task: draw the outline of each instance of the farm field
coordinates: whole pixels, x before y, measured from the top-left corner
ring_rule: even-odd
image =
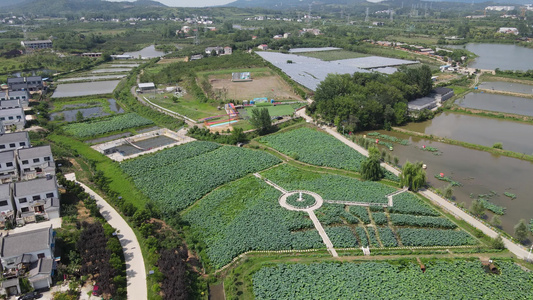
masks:
[[[79,138],[93,137],[99,135],[131,128],[153,124],[153,121],[142,117],[135,113],[130,113],[126,114],[114,116],[106,119],[90,122],[75,123],[64,126],[65,132]]]
[[[257,300],[264,299],[422,299],[528,299],[533,297],[533,272],[527,272],[512,262],[503,260],[496,262],[500,274],[491,274],[486,272],[479,260],[471,261],[458,259],[449,261],[445,260],[432,260],[424,263],[426,271],[422,272],[416,260],[397,262],[323,263],[301,264],[281,264],[269,267],[265,267],[253,274],[253,291]]]
[[[173,100],[174,94],[172,93],[165,93],[161,94],[146,94],[142,95],[152,102],[163,107],[172,111],[177,112],[190,118],[195,120],[215,115],[220,115],[226,112],[223,110],[218,110],[216,103],[202,103],[197,100],[193,95],[189,94],[184,94],[184,96],[180,98],[176,101]]]
[[[252,115],[252,110],[255,108],[263,109],[261,108],[267,108],[271,117],[284,116],[291,115],[294,113],[295,109],[305,105],[306,104],[287,104],[285,105],[263,105],[255,107],[246,107],[245,110],[247,115],[250,116]]]
[[[364,57],[366,57],[370,55],[344,50],[333,50],[331,51],[324,51],[312,52],[296,53],[299,55],[316,58],[326,61],[330,61],[346,59]]]
[[[321,249],[326,248],[306,213],[286,210],[278,202],[281,193],[256,177],[248,176],[242,179],[229,183],[205,196],[182,213],[182,219],[190,225],[189,232],[194,239],[203,241],[206,245],[205,258],[216,268],[220,268],[242,253],[253,250],[267,250],[271,251],[288,250]],[[455,224],[443,217],[432,217],[423,224],[416,224],[407,226],[389,226],[389,210],[377,207],[348,206],[341,204],[324,203],[315,213],[335,248],[353,248],[367,245],[372,248],[397,247],[401,245],[396,230],[418,228],[425,226],[429,228],[451,223],[448,228],[456,228]],[[285,164],[260,172],[263,177],[288,190],[309,190],[319,194],[325,199],[361,201],[387,203],[385,195],[398,189],[374,182],[363,182],[356,179],[337,175],[310,172]],[[468,233],[460,230],[424,231],[423,238],[438,245],[449,243],[449,245],[469,245],[476,242]],[[403,198],[431,209],[436,216],[440,214],[424,203],[413,194]],[[445,240],[452,234],[466,239],[464,243]],[[167,162],[163,161],[159,164],[152,165],[155,170]],[[139,166],[138,170],[144,170],[152,162],[146,162],[147,166]],[[408,218],[417,218],[413,215],[404,215]]]
[[[163,213],[169,216],[185,208],[218,186],[240,178],[250,173],[259,171],[279,163],[279,159],[265,152],[230,146],[214,147],[218,144],[203,142],[194,142],[130,160],[121,164],[121,168],[132,177],[135,185],[151,199],[160,205]]]
[[[255,98],[267,97],[268,99],[283,100],[304,100],[292,91],[291,87],[277,75],[268,68],[258,68],[256,69],[223,70],[213,72],[199,73],[199,76],[207,76],[208,79],[214,93],[222,93],[226,99],[243,100],[252,100]],[[231,81],[232,72],[251,72],[252,81],[238,82]]]
[[[320,131],[304,127],[298,129],[270,135],[260,138],[259,142],[263,143],[275,149],[300,161],[314,165],[331,167],[354,171],[358,171],[360,164],[365,160],[364,156],[338,140],[334,137]]]

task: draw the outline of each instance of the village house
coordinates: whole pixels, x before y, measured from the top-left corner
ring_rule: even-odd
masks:
[[[44,89],[43,81],[41,76],[31,76],[29,77],[16,77],[7,79],[7,84],[10,91],[40,91]]]
[[[11,184],[1,184],[0,187],[0,221],[5,227],[5,222],[8,220],[12,220],[14,215],[15,209],[14,204],[12,198],[12,191]]]
[[[9,151],[0,152],[0,182],[5,183],[15,181],[18,179],[18,173],[16,160],[15,151],[13,150],[7,150]]]
[[[23,129],[26,123],[25,116],[22,106],[19,105],[15,106],[5,106],[4,102],[13,101],[15,100],[8,100],[6,101],[0,101],[0,121],[2,121],[3,126],[5,130],[11,130],[13,125],[18,130]]]
[[[28,132],[23,131],[21,132],[9,133],[0,135],[0,151],[14,150],[18,148],[26,148],[30,146],[29,137]]]
[[[11,91],[5,90],[7,91],[0,91],[0,101],[11,100],[20,100],[23,106],[27,106],[29,102],[30,96],[27,90],[15,91]]]
[[[20,168],[20,176],[21,180],[29,180],[40,177],[44,177],[48,174],[55,174],[55,165],[50,146],[46,144],[45,146],[17,149],[16,152],[16,159]]]
[[[51,226],[25,232],[1,235],[0,259],[2,263],[4,278],[8,279],[2,283],[2,288],[7,295],[11,295],[20,293],[20,286],[18,286],[18,278],[27,276],[31,286],[35,289],[49,288],[52,284],[52,277],[55,267],[54,257],[55,241],[55,233]],[[11,279],[17,279],[16,281]]]
[[[257,48],[264,51],[268,50],[268,45],[266,44],[262,44],[257,47]]]
[[[511,34],[518,35],[519,33],[518,29],[513,27],[500,27],[498,31],[498,33]]]
[[[47,175],[46,177],[27,181],[21,181],[13,184],[13,197],[17,212],[16,224],[23,224],[36,221],[36,216],[40,216],[46,219],[53,219],[59,217],[59,202],[57,185],[55,176],[51,175]]]

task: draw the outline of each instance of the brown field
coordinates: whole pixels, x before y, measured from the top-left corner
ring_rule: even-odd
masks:
[[[188,59],[184,57],[182,58],[163,58],[158,61],[157,64],[166,64],[178,62],[183,62],[187,60]]]
[[[231,74],[219,75],[211,75],[208,77],[211,85],[214,92],[226,90],[226,99],[243,100],[252,100],[255,98],[267,97],[268,99],[283,100],[302,100],[302,98],[293,92],[289,85],[276,75],[272,75],[260,76],[254,79],[254,74],[252,73],[253,81],[241,82],[231,82]]]

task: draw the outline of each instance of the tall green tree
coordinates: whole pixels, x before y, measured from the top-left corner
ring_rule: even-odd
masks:
[[[422,166],[423,166],[422,162],[410,163],[408,160],[403,167],[400,176],[400,184],[408,188],[413,191],[417,191],[421,188],[426,184],[426,173]]]
[[[474,200],[471,204],[470,209],[469,209],[472,214],[479,217],[483,215],[485,211],[485,208],[483,204],[478,200]]]
[[[369,156],[361,165],[360,172],[364,180],[378,181],[384,177],[384,171],[380,165],[380,152],[376,147],[372,147],[368,149],[369,151]]]
[[[272,128],[272,121],[271,117],[267,108],[253,108],[252,111],[250,122],[256,129],[258,129],[259,133],[262,134],[270,132]]]
[[[515,235],[517,239],[521,242],[523,242],[527,240],[529,234],[527,225],[524,219],[521,219],[519,223],[514,227],[515,231]]]

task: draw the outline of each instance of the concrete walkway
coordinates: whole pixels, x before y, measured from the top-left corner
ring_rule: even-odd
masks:
[[[109,224],[117,230],[117,235],[123,248],[126,264],[127,286],[127,291],[128,299],[147,299],[147,287],[145,266],[140,246],[136,237],[133,231],[126,222],[115,209],[100,196],[81,182],[77,181],[74,173],[65,174],[65,178],[69,180],[74,181],[80,185],[88,194],[94,197],[102,215]]]
[[[459,219],[461,219],[478,229],[488,236],[494,238],[500,234],[497,232],[450,202],[429,190],[423,190],[419,193],[421,194],[436,204],[442,207]],[[363,155],[368,156],[368,151],[360,146],[347,139],[336,131],[334,127],[323,126],[321,128],[347,145],[363,154]],[[527,258],[529,253],[526,248],[513,242],[509,239],[502,236],[503,241],[507,249],[519,258],[523,259]],[[305,114],[305,109],[302,109],[295,113],[304,118],[308,122],[313,123],[312,118]],[[387,164],[382,163],[381,165],[394,174],[398,176],[401,172],[398,170]]]

